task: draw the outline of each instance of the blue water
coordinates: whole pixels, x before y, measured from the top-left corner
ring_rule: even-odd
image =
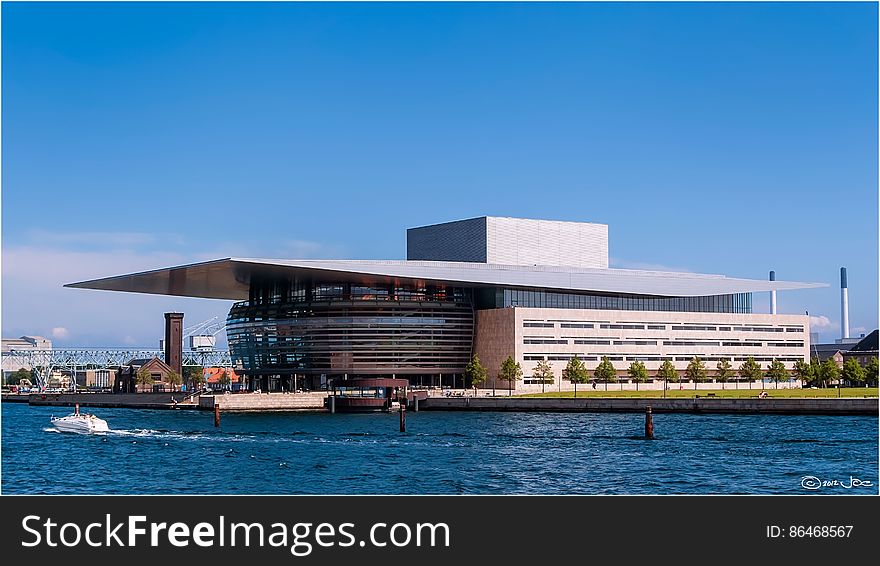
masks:
[[[212,415],[206,412],[121,409],[89,409],[108,421],[113,432],[102,436],[53,432],[49,425],[49,416],[69,413],[67,408],[2,404],[2,493],[105,494],[227,493],[444,494],[602,494],[769,493],[878,494],[878,418],[873,416],[807,416],[655,414],[655,441],[643,440],[644,416],[633,414],[408,412],[408,433],[399,433],[397,414],[223,414],[221,428],[214,429]],[[804,475],[850,484],[850,476],[873,483],[871,487],[804,489],[801,484]]]

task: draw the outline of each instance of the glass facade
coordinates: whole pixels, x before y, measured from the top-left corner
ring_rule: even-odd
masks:
[[[634,295],[618,295],[579,293],[569,293],[538,289],[497,288],[478,290],[476,294],[477,308],[502,308],[514,306],[534,308],[557,308],[611,310],[694,312],[745,313],[752,313],[752,293],[745,293],[690,297],[658,297]]]
[[[350,377],[375,375],[426,376],[460,376],[471,355],[474,327],[473,306],[469,290],[442,286],[360,286],[347,283],[317,283],[300,286],[269,282],[253,286],[250,300],[235,304],[230,311],[227,322],[227,335],[233,363],[240,364],[247,376],[277,376],[281,381],[294,374],[301,375],[312,388],[320,387],[330,377],[346,375]]]
[[[254,305],[284,304],[317,301],[419,301],[471,303],[471,290],[439,284],[406,285],[400,284],[376,285],[360,285],[349,282],[313,282],[303,281],[297,282],[272,277],[252,280],[250,287],[248,303]]]

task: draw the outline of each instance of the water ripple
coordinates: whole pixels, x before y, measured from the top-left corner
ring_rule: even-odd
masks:
[[[669,414],[655,415],[655,440],[643,439],[644,417],[634,414],[449,413],[421,412],[407,415],[408,433],[398,433],[398,419],[383,415],[308,414],[225,415],[221,428],[214,428],[212,415],[203,412],[118,409],[94,409],[113,429],[106,435],[59,434],[48,423],[52,408],[5,403],[2,407],[2,492],[7,493],[372,493],[524,494],[735,493],[805,493],[800,483],[804,476],[847,480],[851,475],[878,484],[878,418],[858,416],[702,415]],[[119,462],[125,462],[126,474],[140,479],[136,484],[117,484],[100,479],[119,473]],[[167,481],[182,469],[186,469],[186,482]],[[839,493],[878,493],[876,487]]]

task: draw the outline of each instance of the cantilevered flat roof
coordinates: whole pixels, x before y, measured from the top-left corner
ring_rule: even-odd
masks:
[[[346,281],[363,285],[398,283],[445,283],[463,287],[501,286],[654,296],[700,296],[827,287],[828,284],[731,278],[719,275],[619,269],[579,268],[552,266],[530,266],[430,261],[384,260],[292,260],[237,258],[225,258],[206,262],[183,265],[68,284],[64,287],[234,300],[248,299],[250,281],[254,278],[273,277],[287,277],[295,281]]]

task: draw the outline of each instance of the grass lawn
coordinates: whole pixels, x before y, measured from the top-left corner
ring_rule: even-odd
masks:
[[[697,390],[689,389],[679,390],[677,387],[666,391],[666,398],[692,398],[696,395],[706,397],[708,393],[715,393],[714,397],[737,398],[757,397],[761,390],[756,388],[752,389],[731,389]],[[660,398],[664,396],[662,390],[635,391],[603,391],[600,384],[595,391],[588,386],[584,390],[579,389],[576,397],[609,398]],[[769,397],[786,398],[805,398],[838,397],[838,389],[834,388],[820,389],[778,389],[768,388],[767,392]],[[863,388],[840,388],[839,397],[878,397],[878,387]],[[554,392],[514,395],[518,397],[571,398],[575,396],[573,391],[566,392]]]

